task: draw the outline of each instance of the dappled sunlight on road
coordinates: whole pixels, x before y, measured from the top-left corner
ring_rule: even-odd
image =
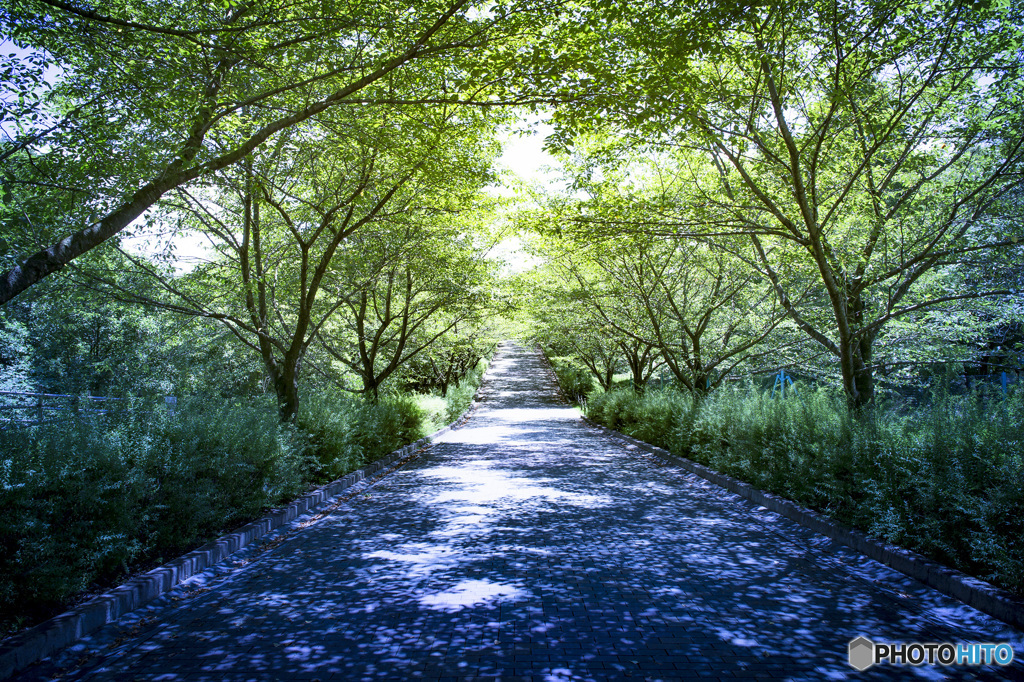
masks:
[[[64,679],[118,679],[132,675],[171,680],[334,678],[349,680],[390,680],[489,677],[553,680],[676,679],[691,676],[783,677],[794,680],[847,679],[846,645],[859,634],[900,641],[992,641],[1021,635],[972,610],[656,458],[627,447],[586,426],[557,399],[548,375],[534,353],[507,346],[493,363],[472,420],[437,441],[426,455],[371,487],[358,489],[336,512],[224,569],[201,590],[182,590],[141,612],[148,620],[93,637],[66,658],[95,654]],[[935,680],[935,668],[900,668],[902,677]],[[890,679],[893,668],[868,670],[855,679]],[[997,670],[985,669],[981,678],[999,679]]]
[[[484,409],[480,410],[470,424],[460,429],[449,432],[438,439],[438,443],[478,445],[529,445],[538,449],[554,444],[571,442],[571,433],[560,434],[556,431],[537,431],[538,425],[552,425],[562,422],[577,422],[580,414],[572,408],[502,409]]]
[[[514,507],[510,511],[518,512],[529,509],[531,505],[554,503],[561,505],[578,505],[591,508],[610,503],[610,497],[563,490],[559,485],[559,479],[522,477],[500,468],[474,464],[464,467],[440,467],[426,470],[423,474],[429,478],[437,479],[443,491],[428,495],[428,502],[432,504],[445,505],[464,503],[479,505],[490,503],[492,507],[475,506],[477,513],[468,516],[460,514],[461,507],[454,508],[458,521],[482,520],[497,511],[499,507]]]
[[[418,603],[429,608],[448,611],[457,611],[470,606],[492,603],[503,597],[509,599],[530,596],[529,593],[514,586],[495,583],[485,580],[463,580],[445,591],[420,597]]]

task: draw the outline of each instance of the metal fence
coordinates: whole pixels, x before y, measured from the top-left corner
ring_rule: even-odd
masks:
[[[5,391],[0,391],[0,429],[16,426],[34,426],[74,416],[82,413],[107,414],[115,410],[136,410],[143,404],[140,398],[119,398],[96,396]],[[177,397],[167,396],[164,401],[170,414],[174,415],[177,405]]]

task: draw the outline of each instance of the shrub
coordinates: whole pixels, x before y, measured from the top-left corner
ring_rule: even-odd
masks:
[[[594,390],[594,382],[590,371],[579,364],[574,358],[567,356],[547,356],[562,392],[572,402],[583,402]]]
[[[486,359],[481,359],[478,364],[459,380],[457,384],[449,389],[445,398],[447,404],[446,415],[442,426],[452,423],[468,410],[472,403],[477,390],[482,382],[483,376],[489,364]]]
[[[207,398],[193,398],[185,401],[177,416],[156,423],[151,452],[158,489],[148,501],[158,510],[155,521],[162,549],[173,552],[187,549],[198,538],[211,536],[229,526],[254,517],[270,506],[301,491],[305,482],[304,441],[294,428],[279,424],[275,407],[268,401],[253,403],[238,401],[228,403]],[[133,433],[141,432],[146,425],[132,424]]]
[[[307,395],[301,403],[297,421],[300,428],[310,436],[308,459],[312,479],[319,482],[329,481],[344,475],[420,437],[423,420],[421,411],[415,401],[408,396],[388,397],[375,404],[358,396],[325,390]]]
[[[412,396],[422,424],[422,435],[428,435],[440,429],[448,423],[448,401],[439,395],[429,394],[416,394]]]
[[[431,434],[457,418],[469,407],[487,365],[484,360],[447,392],[447,397],[430,394],[387,394],[376,404],[359,396],[328,389],[307,392],[301,403],[297,421],[300,429],[309,435],[307,459],[312,479],[319,482],[334,480],[403,446]]]
[[[896,404],[880,406],[857,420],[850,415],[840,392],[805,388],[785,399],[773,398],[749,385],[723,388],[702,399],[671,389],[636,394],[630,390],[617,390],[593,397],[586,406],[588,416],[600,423],[819,510],[891,542],[902,545],[1024,595],[1024,489],[1024,390],[1005,397],[937,396],[930,405],[907,411]]]
[[[280,428],[273,404],[191,399],[180,404],[177,415],[134,413],[101,416],[85,414],[73,420],[0,433],[0,504],[7,512],[0,520],[0,613],[12,615],[0,627],[17,627],[18,620],[44,617],[83,589],[110,584],[127,573],[130,565],[184,550],[300,491],[303,480],[302,442],[293,429]]]
[[[468,408],[487,363],[483,361],[444,397],[391,395],[374,404],[352,395],[328,391],[305,391],[296,427],[280,424],[276,407],[270,399],[226,401],[207,397],[183,398],[174,417],[158,410],[102,415],[83,413],[74,420],[0,432],[0,549],[0,636],[30,622],[50,616],[82,591],[109,585],[124,577],[131,567],[178,554],[302,491],[309,483],[334,480],[448,424]]]

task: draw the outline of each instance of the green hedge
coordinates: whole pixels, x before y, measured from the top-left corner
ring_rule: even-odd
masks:
[[[574,358],[570,356],[560,356],[546,355],[549,362],[555,374],[558,383],[565,397],[573,403],[584,403],[595,389],[595,383],[591,372]]]
[[[587,406],[587,416],[598,422],[825,513],[841,521],[1024,595],[1024,390],[1006,396],[937,396],[930,406],[884,406],[857,420],[848,413],[841,393],[805,389],[783,400],[749,386],[721,389],[702,400],[671,389],[637,395],[629,390],[618,390],[592,397]]]
[[[325,391],[311,395],[301,402],[297,422],[302,431],[309,434],[310,442],[308,452],[311,479],[317,482],[327,482],[374,461],[400,447],[422,437],[422,417],[414,402],[407,397],[388,398],[376,404],[350,394]]]
[[[134,569],[167,560],[258,516],[266,509],[296,496],[312,485],[340,477],[436,430],[468,409],[487,363],[482,363],[443,399],[438,396],[389,396],[376,405],[347,394],[309,391],[300,404],[298,428],[280,424],[273,400],[246,401],[197,398],[182,401],[172,417],[161,406],[152,411],[99,416],[84,414],[78,419],[31,428],[0,431],[0,573],[0,637],[56,613],[84,591],[114,585]]]
[[[124,576],[132,565],[174,555],[228,527],[258,515],[265,508],[303,489],[303,440],[295,430],[280,427],[273,404],[232,403],[197,399],[182,401],[174,418],[161,411],[106,417],[85,415],[75,420],[0,432],[0,520],[0,613],[10,614],[1,625],[5,630],[53,611],[78,593]]]

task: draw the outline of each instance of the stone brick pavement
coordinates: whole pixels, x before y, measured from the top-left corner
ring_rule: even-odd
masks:
[[[558,399],[547,369],[535,353],[509,344],[496,355],[481,392],[481,403],[468,423],[442,437],[422,457],[373,485],[352,489],[333,512],[282,533],[27,672],[18,679],[117,680],[458,680],[481,679],[573,680],[786,679],[1024,679],[1023,667],[973,669],[880,666],[858,674],[846,664],[846,644],[860,634],[880,641],[1013,641],[1016,657],[1024,657],[1023,634],[776,515],[587,426]]]

